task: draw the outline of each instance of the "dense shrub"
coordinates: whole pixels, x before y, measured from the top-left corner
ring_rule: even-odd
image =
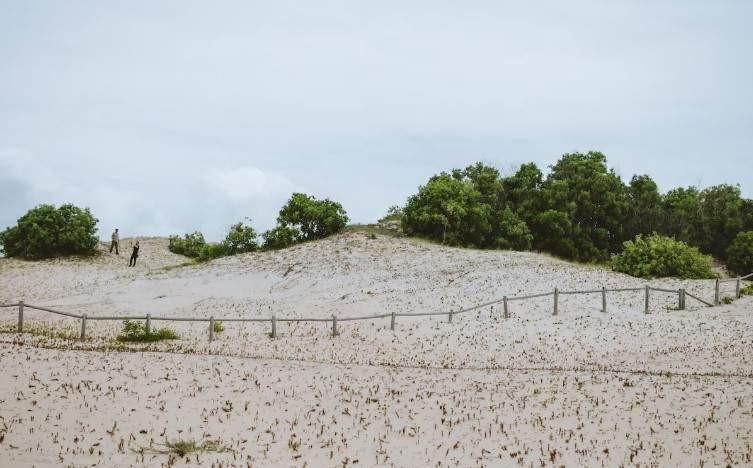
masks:
[[[318,200],[314,197],[301,193],[294,193],[285,205],[281,208],[277,220],[278,224],[275,228],[263,233],[263,248],[269,250],[285,248],[300,242],[319,239],[338,233],[344,229],[348,221],[348,217],[341,204],[328,199]]]
[[[56,208],[52,205],[44,204],[31,209],[17,221],[17,225],[8,228],[0,234],[0,251],[8,257],[19,257],[29,259],[41,259],[72,255],[94,255],[98,241],[96,236],[98,220],[94,218],[88,209],[82,209],[70,204],[66,204]]]
[[[243,222],[239,222],[231,227],[226,237],[223,242],[227,255],[233,255],[242,253],[251,252],[258,250],[257,233],[250,224],[244,224]]]
[[[148,334],[146,330],[146,323],[138,321],[125,320],[120,334],[117,336],[117,340],[123,342],[151,342],[165,340],[179,339],[179,336],[172,330],[168,328],[162,328],[155,330],[151,330]]]
[[[200,232],[196,231],[192,233],[186,234],[181,238],[180,236],[169,236],[169,250],[174,253],[192,258],[197,258],[206,244],[203,234]]]
[[[294,193],[287,203],[281,209],[277,220],[279,225],[299,230],[301,235],[300,241],[305,241],[323,238],[337,233],[344,229],[349,219],[341,204],[328,199],[318,200],[314,197],[301,193]]]
[[[687,279],[713,278],[715,276],[711,268],[711,257],[701,254],[699,250],[681,241],[659,235],[655,234],[648,236],[637,235],[634,240],[625,242],[623,252],[612,257],[612,269],[640,278],[667,277],[674,276]]]
[[[403,209],[400,207],[395,205],[388,208],[386,215],[378,220],[378,223],[383,224],[391,222],[400,222],[402,218],[403,214]]]
[[[283,249],[291,246],[299,242],[301,238],[301,233],[297,229],[286,226],[278,226],[262,234],[263,240],[264,238],[263,247],[266,250],[270,250]]]
[[[196,257],[197,261],[204,262],[223,257],[229,255],[228,251],[224,243],[206,243],[201,249],[199,253],[198,257]]]
[[[500,219],[500,224],[499,235],[496,240],[496,248],[522,251],[531,249],[533,241],[533,237],[526,223],[519,218],[509,207],[502,212]]]
[[[746,231],[738,233],[731,245],[727,250],[727,265],[729,270],[734,273],[742,276],[753,272],[753,231]]]

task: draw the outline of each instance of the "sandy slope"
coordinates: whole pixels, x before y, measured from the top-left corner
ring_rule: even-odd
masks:
[[[559,316],[552,317],[551,297],[512,305],[512,318],[503,320],[499,306],[456,317],[452,323],[436,318],[399,318],[396,334],[389,330],[389,319],[372,322],[341,322],[339,337],[328,336],[330,324],[279,326],[280,338],[268,339],[269,325],[228,323],[216,342],[208,345],[205,324],[171,324],[184,339],[147,348],[212,355],[104,353],[85,350],[110,348],[119,324],[89,322],[90,340],[82,343],[31,335],[0,334],[2,375],[0,415],[11,428],[0,448],[13,462],[151,464],[168,461],[164,454],[143,460],[127,450],[117,451],[118,439],[133,432],[132,447],[188,434],[197,439],[219,437],[236,451],[199,457],[235,464],[339,466],[359,460],[360,465],[524,465],[546,463],[604,466],[660,462],[667,465],[750,463],[753,396],[753,301],[750,297],[722,307],[672,311],[677,296],[655,294],[650,302],[654,313],[644,316],[642,295],[635,293],[610,294],[608,314],[600,312],[600,296],[562,296]],[[565,289],[641,286],[642,281],[598,268],[574,265],[537,254],[453,249],[402,239],[352,233],[278,252],[251,254],[218,260],[205,265],[168,270],[162,268],[185,260],[166,251],[166,240],[143,239],[139,267],[128,269],[126,256],[103,255],[95,261],[22,262],[0,259],[0,302],[17,300],[95,315],[152,313],[166,316],[339,317],[391,312],[457,309],[507,295]],[[652,281],[668,288],[684,287],[708,299],[713,293],[709,282]],[[27,310],[28,325],[47,323],[74,331],[76,323]],[[37,419],[57,408],[60,415],[57,431]],[[298,450],[287,446],[293,432],[302,444]],[[13,310],[5,310],[3,324],[14,324]],[[118,421],[119,437],[103,433]],[[51,445],[47,442],[56,431],[66,436]],[[81,434],[89,445],[71,441],[71,434]],[[28,345],[69,349],[39,350]],[[227,400],[233,409],[221,410]]]

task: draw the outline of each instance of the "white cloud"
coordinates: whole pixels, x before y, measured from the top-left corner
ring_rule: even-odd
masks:
[[[288,195],[293,191],[295,187],[291,180],[284,176],[273,172],[269,172],[253,167],[242,167],[233,169],[223,169],[211,168],[203,178],[210,188],[219,192],[229,199],[236,202],[259,198],[275,198]]]

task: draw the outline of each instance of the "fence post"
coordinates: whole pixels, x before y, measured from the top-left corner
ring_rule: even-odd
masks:
[[[333,337],[338,335],[337,324],[337,318],[333,313],[332,320],[332,335]]]
[[[453,312],[451,310],[448,314],[448,323],[452,323],[453,316]]]
[[[396,316],[394,310],[391,313],[391,320],[390,327],[393,332],[395,329],[395,324]]]
[[[685,290],[686,289],[682,288],[678,290],[678,309],[681,310],[685,310],[686,305],[685,304]]]
[[[607,312],[607,302],[606,291],[606,287],[603,287],[602,290],[602,312],[605,313]]]
[[[17,330],[18,334],[23,332],[24,308],[24,302],[20,301],[18,305],[18,319]]]
[[[151,333],[151,314],[148,313],[146,316],[146,320],[145,329],[146,334],[148,337]]]
[[[720,303],[720,282],[719,278],[717,278],[715,284],[715,286],[714,305],[719,305]]]
[[[645,304],[644,313],[646,314],[650,313],[649,312],[650,286],[646,284],[645,289]]]
[[[736,288],[735,297],[739,299],[741,296],[741,279],[739,276],[736,281]]]
[[[503,299],[503,315],[504,319],[508,319],[509,317],[508,303],[508,299],[507,296],[504,296]]]
[[[214,324],[215,324],[213,316],[210,316],[209,325],[209,342],[212,342],[214,339]]]
[[[553,297],[554,295],[554,309],[553,314],[554,316],[558,315],[558,296],[559,292],[557,287],[555,287]]]
[[[85,339],[86,327],[87,316],[85,313],[82,315],[81,322],[81,327],[80,340],[84,340]]]
[[[274,315],[272,315],[271,320],[271,338],[276,338],[276,316]]]

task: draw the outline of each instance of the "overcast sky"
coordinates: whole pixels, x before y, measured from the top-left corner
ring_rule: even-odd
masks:
[[[625,180],[635,173],[649,173],[664,191],[675,186],[740,183],[745,196],[753,198],[753,1],[593,1],[507,2],[383,1],[101,2],[0,0],[0,229],[10,224],[35,204],[71,202],[91,208],[100,221],[100,236],[105,239],[116,225],[124,236],[178,233],[198,229],[216,241],[230,224],[248,215],[259,230],[271,227],[280,207],[294,190],[341,201],[354,222],[373,222],[392,204],[400,204],[434,173],[481,160],[508,171],[523,162],[536,161],[543,169],[567,152],[601,150]]]

